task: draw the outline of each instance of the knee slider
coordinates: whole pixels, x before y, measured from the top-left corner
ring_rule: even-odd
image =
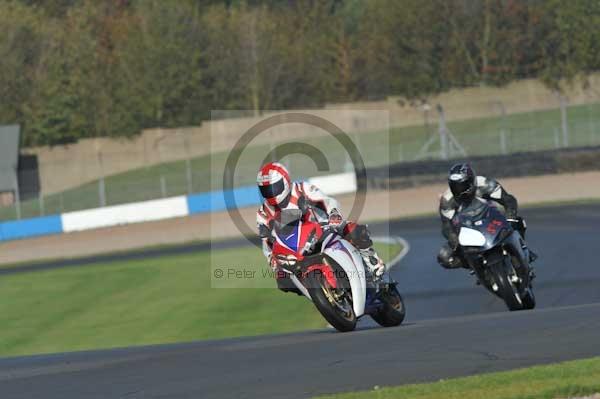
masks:
[[[456,256],[452,250],[445,244],[440,250],[437,257],[438,263],[445,268],[455,268],[460,267],[460,260]]]

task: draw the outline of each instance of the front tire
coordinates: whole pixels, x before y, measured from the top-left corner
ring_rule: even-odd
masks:
[[[522,294],[523,305],[523,309],[528,310],[534,309],[536,306],[536,300],[531,286],[529,286],[525,291],[523,296]]]
[[[371,315],[371,316],[377,323],[383,327],[392,327],[400,325],[404,320],[406,313],[404,302],[402,297],[394,284],[389,286],[385,291],[381,293],[381,299],[384,304],[382,308],[377,312]]]
[[[491,269],[493,277],[493,281],[497,284],[498,288],[496,294],[502,298],[510,311],[515,311],[522,310],[524,306],[522,299],[517,288],[509,278],[510,274],[514,270],[509,260],[506,257],[505,260],[494,265]]]
[[[352,301],[349,297],[349,289],[335,289],[329,285],[322,272],[314,271],[307,274],[305,283],[314,304],[317,309],[326,320],[337,330],[341,332],[347,332],[352,331],[356,328],[357,319],[352,306]],[[344,286],[341,281],[337,281],[339,286]],[[342,292],[341,296],[338,291]]]

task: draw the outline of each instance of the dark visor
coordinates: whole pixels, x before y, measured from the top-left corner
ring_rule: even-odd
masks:
[[[450,184],[451,190],[454,196],[458,197],[467,192],[471,189],[472,185],[472,184],[468,179],[464,181],[452,181]]]
[[[273,198],[281,194],[284,190],[284,180],[282,179],[270,185],[260,186],[259,185],[260,192],[264,199],[265,198]]]

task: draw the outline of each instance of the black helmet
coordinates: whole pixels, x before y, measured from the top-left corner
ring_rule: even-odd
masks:
[[[475,196],[476,192],[476,176],[474,171],[470,165],[466,163],[462,164],[456,164],[450,169],[448,181],[451,192],[456,200],[461,203],[470,203]]]

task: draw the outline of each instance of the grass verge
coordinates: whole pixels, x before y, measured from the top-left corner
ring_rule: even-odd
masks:
[[[188,341],[229,337],[290,332],[324,327],[325,323],[309,301],[294,294],[285,294],[276,289],[272,278],[262,289],[240,288],[224,289],[211,288],[211,263],[222,262],[264,265],[264,258],[257,248],[246,247],[226,250],[111,263],[3,276],[0,280],[0,326],[0,356],[9,356]],[[387,260],[400,251],[399,246],[378,244],[378,250]]]
[[[431,399],[437,398],[455,399],[546,399],[569,398],[593,394],[600,392],[600,358],[588,359],[528,368],[505,372],[493,373],[461,378],[445,380],[433,383],[408,385],[396,387],[387,387],[371,391],[350,393],[318,397],[322,399]]]

